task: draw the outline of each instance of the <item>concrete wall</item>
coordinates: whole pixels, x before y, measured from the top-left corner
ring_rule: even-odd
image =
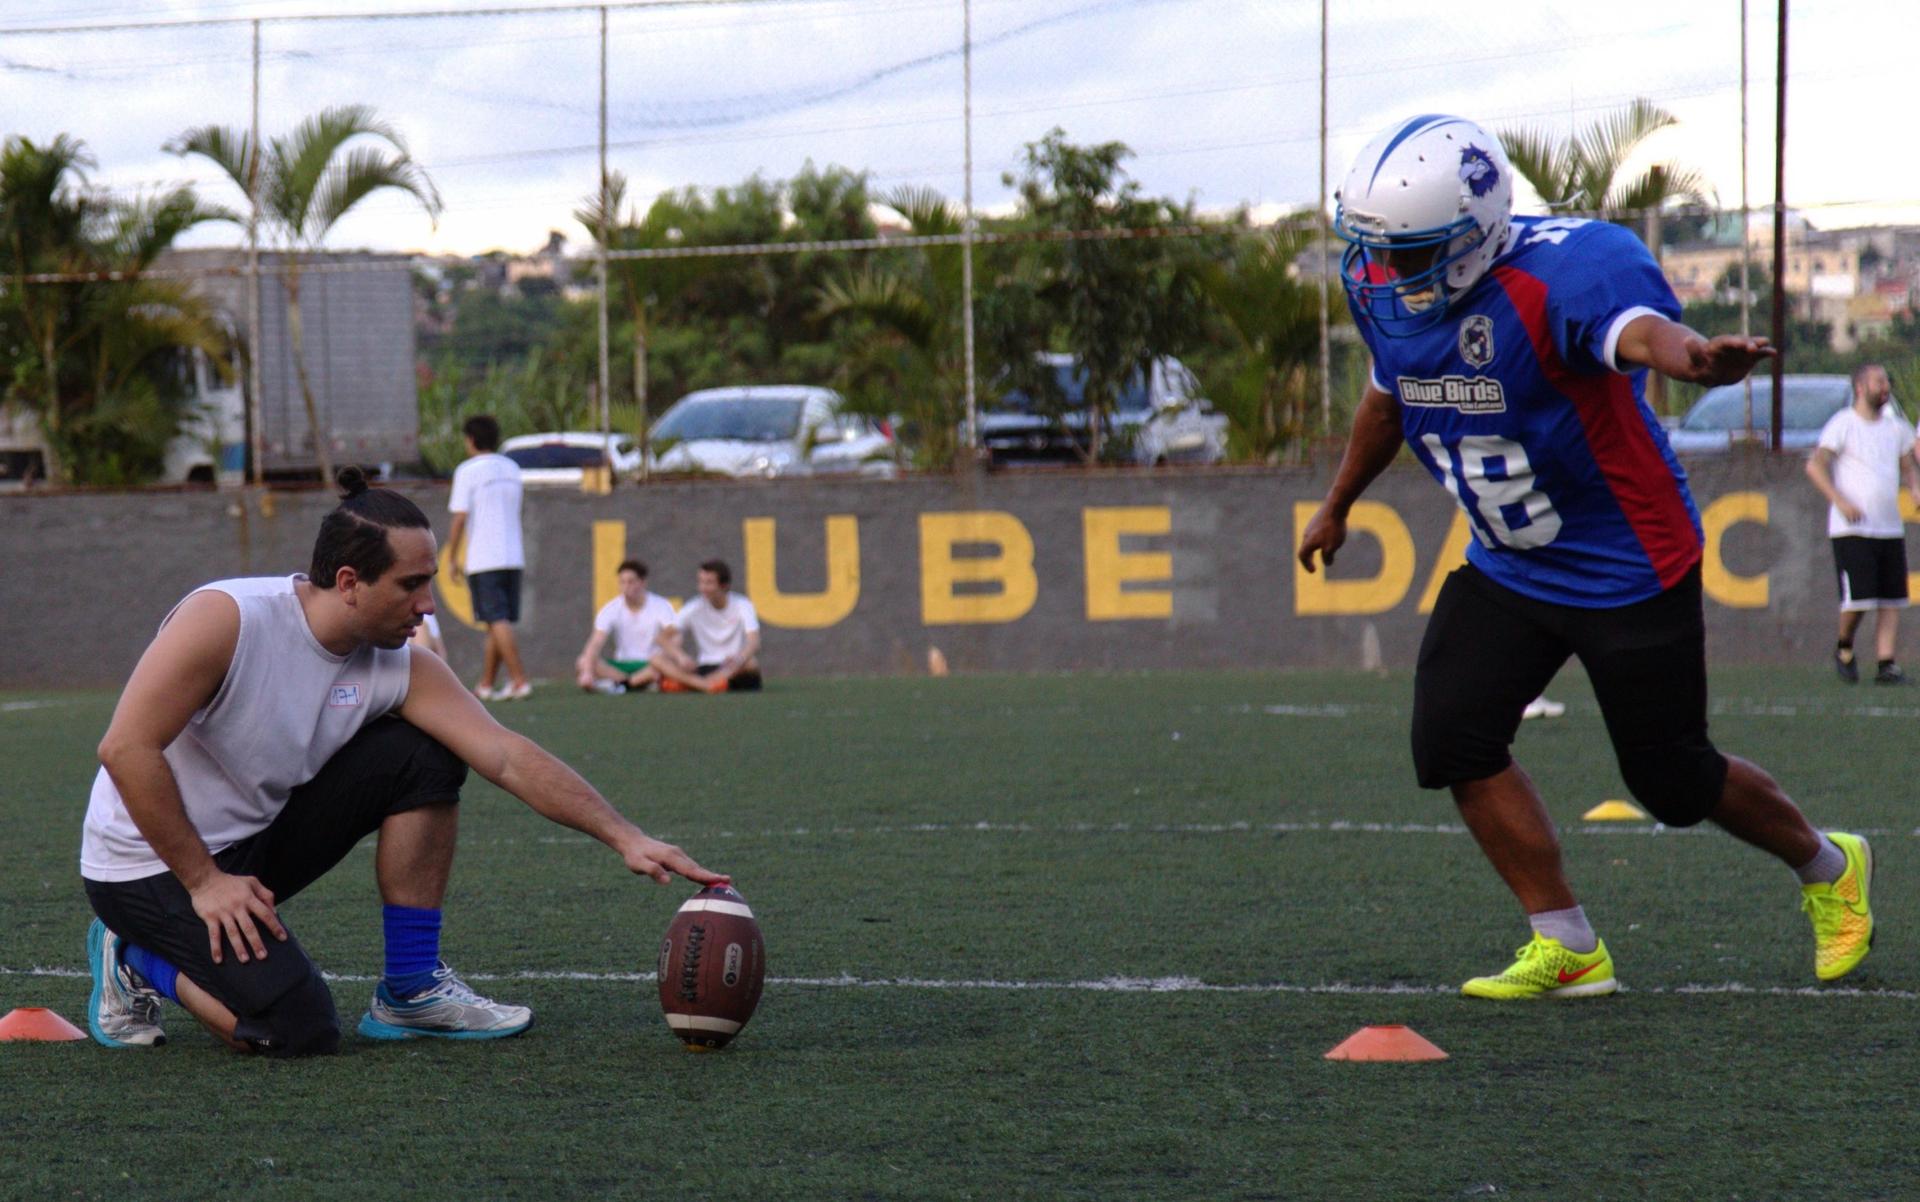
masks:
[[[772,675],[924,671],[929,648],[938,647],[955,669],[1411,666],[1437,582],[1462,552],[1468,532],[1449,496],[1421,472],[1398,467],[1378,481],[1354,517],[1352,540],[1330,577],[1302,577],[1291,559],[1298,530],[1327,486],[1326,470],[1044,473],[883,481],[666,484],[596,496],[562,490],[530,490],[526,516],[529,562],[521,636],[535,677],[567,674],[597,603],[613,593],[613,565],[630,553],[650,563],[657,593],[690,596],[697,562],[724,557],[764,618],[767,668]],[[304,570],[327,494],[286,492],[265,494],[162,493],[0,497],[0,687],[120,684],[170,605],[197,584],[224,576]],[[1819,662],[1829,642],[1834,594],[1822,503],[1792,457],[1739,456],[1693,463],[1694,488],[1709,527],[1705,577],[1713,655],[1722,661]],[[463,622],[468,599],[442,576],[441,613],[456,666],[469,676],[478,664],[478,635]],[[412,492],[444,534],[447,490],[427,485]]]

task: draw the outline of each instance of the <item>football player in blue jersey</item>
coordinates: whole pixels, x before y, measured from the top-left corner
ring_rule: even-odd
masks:
[[[1770,775],[1752,763],[1720,753],[1708,738],[1700,522],[1682,471],[1642,393],[1647,370],[1706,386],[1737,382],[1774,353],[1762,337],[1703,337],[1680,322],[1680,307],[1653,257],[1627,229],[1600,221],[1512,216],[1512,171],[1496,135],[1460,117],[1426,115],[1395,123],[1363,150],[1337,196],[1343,287],[1374,364],[1335,480],[1297,549],[1304,568],[1334,562],[1352,505],[1405,445],[1461,506],[1475,536],[1464,565],[1445,581],[1417,656],[1412,751],[1421,786],[1450,789],[1467,828],[1526,911],[1535,934],[1508,969],[1464,984],[1466,995],[1499,999],[1598,996],[1617,989],[1613,962],[1566,881],[1555,824],[1509,749],[1525,708],[1571,655],[1587,669],[1628,789],[1661,823],[1682,828],[1706,820],[1777,857],[1798,874],[1815,936],[1817,977],[1831,981],[1853,970],[1870,949],[1872,852],[1860,836],[1815,830]]]

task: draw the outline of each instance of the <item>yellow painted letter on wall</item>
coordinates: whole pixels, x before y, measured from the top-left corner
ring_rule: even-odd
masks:
[[[1398,605],[1409,590],[1415,570],[1415,554],[1410,532],[1398,514],[1383,502],[1357,501],[1348,516],[1349,555],[1353,534],[1370,533],[1382,546],[1381,570],[1372,578],[1355,580],[1328,580],[1324,566],[1310,574],[1294,559],[1295,607],[1296,615],[1359,615],[1383,613]],[[1294,547],[1319,507],[1318,501],[1297,501],[1294,507]]]
[[[626,522],[618,520],[597,520],[592,523],[592,578],[589,593],[592,599],[592,614],[596,615],[603,606],[619,594],[618,565],[626,559]]]
[[[1439,592],[1448,575],[1466,562],[1466,552],[1472,535],[1466,513],[1456,506],[1454,516],[1419,603],[1418,613],[1431,614],[1435,606]]]
[[[1083,510],[1084,549],[1087,617],[1090,621],[1133,619],[1166,619],[1172,617],[1172,556],[1170,552],[1121,551],[1121,536],[1167,535],[1171,530],[1171,508],[1164,506],[1090,507]],[[1170,587],[1126,590],[1125,583],[1139,584],[1159,583]]]
[[[1013,515],[995,510],[946,513],[924,513],[919,516],[923,623],[927,625],[1002,623],[1018,620],[1031,609],[1037,597],[1038,582],[1034,567],[1034,543],[1026,527]],[[962,544],[986,544],[997,548],[991,555],[956,558],[954,548]],[[996,591],[957,593],[954,586],[964,583],[994,583]]]
[[[1731,608],[1755,609],[1768,607],[1769,599],[1769,575],[1765,572],[1749,576],[1737,575],[1727,568],[1722,555],[1722,541],[1729,528],[1741,522],[1752,522],[1765,526],[1769,521],[1769,498],[1765,493],[1756,491],[1730,492],[1715,499],[1701,514],[1704,537],[1702,585],[1706,597]]]
[[[443,617],[450,616],[469,628],[482,629],[481,625],[474,620],[470,590],[464,578],[458,583],[454,582],[452,572],[453,547],[443,545],[440,549],[435,584],[437,614]],[[270,492],[262,496],[272,496]]]
[[[776,519],[764,517],[743,520],[746,592],[762,620],[773,626],[800,629],[817,629],[834,626],[854,610],[860,591],[860,561],[857,517],[850,515],[833,515],[826,518],[826,589],[811,593],[782,593],[777,584],[776,551]]]

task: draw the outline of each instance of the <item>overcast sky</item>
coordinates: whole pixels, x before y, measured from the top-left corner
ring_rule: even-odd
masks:
[[[756,172],[781,179],[809,159],[871,171],[876,192],[923,184],[958,199],[964,184],[959,0],[752,0],[610,13],[610,161],[641,200],[667,187],[726,185]],[[1313,0],[973,0],[974,188],[981,207],[1003,205],[1023,146],[1058,124],[1076,141],[1123,140],[1137,152],[1129,169],[1147,190],[1216,207],[1313,204],[1317,190],[1319,4]],[[380,21],[268,22],[263,26],[262,128],[272,135],[327,104],[368,102],[403,132],[447,202],[437,227],[402,197],[376,197],[336,230],[331,246],[438,251],[534,250],[552,228],[586,241],[570,212],[596,185],[598,15],[566,13]],[[1369,135],[1402,115],[1451,111],[1495,125],[1534,123],[1560,134],[1642,94],[1668,107],[1682,123],[1648,143],[1645,162],[1671,157],[1702,169],[1728,207],[1740,199],[1740,0],[1541,0],[1498,4],[1393,0],[1334,0],[1330,40],[1330,189]],[[385,12],[436,7],[435,0],[0,0],[0,104],[8,131],[43,140],[63,131],[83,139],[97,159],[96,181],[131,190],[189,178],[226,204],[243,199],[208,164],[164,154],[163,142],[190,125],[249,121],[250,25],[53,34],[22,30],[116,22]],[[1908,138],[1920,5],[1824,0],[1793,5],[1787,197],[1822,227],[1920,219],[1920,161]],[[1772,204],[1775,5],[1750,0],[1750,195],[1756,208]],[[197,243],[234,242],[231,229],[198,231]]]

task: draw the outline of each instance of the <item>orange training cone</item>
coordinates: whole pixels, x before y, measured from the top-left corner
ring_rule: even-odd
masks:
[[[1350,1061],[1395,1062],[1445,1060],[1449,1055],[1406,1025],[1392,1024],[1364,1027],[1325,1054],[1325,1059]]]
[[[85,1040],[88,1036],[52,1010],[42,1007],[20,1007],[0,1018],[0,1041],[44,1041],[48,1042]]]

